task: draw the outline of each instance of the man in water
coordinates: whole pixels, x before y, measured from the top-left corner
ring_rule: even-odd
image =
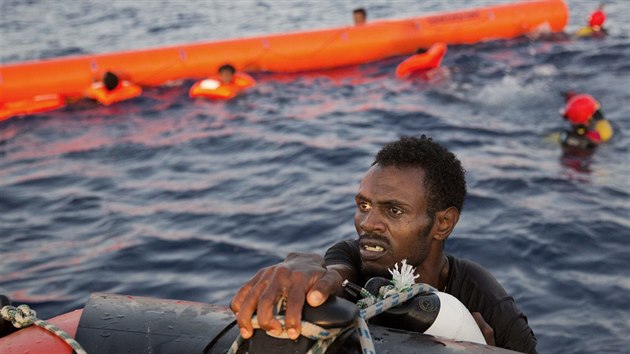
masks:
[[[140,86],[129,81],[121,78],[113,72],[109,71],[104,73],[101,81],[94,82],[85,92],[86,97],[97,101],[104,105],[109,105],[113,103],[133,98],[142,94],[142,89]]]
[[[243,338],[250,338],[253,333],[251,317],[256,312],[261,328],[278,335],[282,330],[280,323],[273,315],[273,310],[280,299],[286,299],[285,321],[287,333],[293,340],[299,336],[302,307],[305,301],[317,308],[331,295],[344,296],[341,283],[346,280],[361,285],[374,276],[389,276],[388,269],[404,259],[415,268],[420,282],[428,284],[459,299],[474,316],[488,344],[535,354],[536,339],[523,314],[517,307],[513,299],[489,272],[476,263],[445,254],[444,243],[458,222],[466,194],[464,170],[456,156],[424,134],[421,138],[405,137],[388,144],[378,152],[372,165],[364,176],[355,197],[356,209],[354,220],[359,239],[339,242],[329,249],[324,257],[308,253],[291,253],[279,264],[262,269],[237,292],[231,303]]]
[[[603,26],[606,19],[606,14],[604,11],[604,3],[602,2],[595,11],[592,12],[587,19],[587,25],[583,26],[576,32],[576,36],[581,37],[602,36],[607,34],[607,30]]]
[[[611,124],[604,116],[601,110],[601,104],[591,95],[584,93],[577,93],[570,91],[565,94],[566,100],[562,115],[571,125],[570,129],[564,131],[560,136],[560,142],[563,148],[564,152],[573,155],[590,155],[599,144],[606,142],[612,138],[613,134],[613,129]]]
[[[354,10],[353,11],[353,16],[354,24],[357,25],[363,25],[366,23],[367,17],[367,13],[365,9],[363,8],[358,8]]]
[[[117,75],[113,73],[108,71],[103,76],[103,77],[102,81],[104,86],[107,91],[112,91],[116,89],[120,84],[120,80],[118,76]]]
[[[235,67],[229,64],[225,64],[225,65],[220,66],[218,70],[219,77],[222,83],[225,84],[229,84],[233,83],[234,79],[234,76],[236,72]]]

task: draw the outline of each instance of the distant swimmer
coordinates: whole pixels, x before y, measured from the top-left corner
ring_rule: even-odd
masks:
[[[120,79],[114,72],[107,71],[105,72],[101,81],[94,82],[85,92],[85,97],[95,100],[104,105],[110,105],[113,103],[133,98],[142,94],[142,87],[127,80]]]
[[[566,103],[562,112],[563,118],[569,121],[571,125],[571,128],[561,133],[560,138],[560,142],[565,153],[575,154],[576,153],[583,154],[592,152],[600,144],[609,141],[613,135],[613,130],[612,126],[608,120],[606,120],[602,112],[600,103],[590,95],[585,93],[577,94],[569,91],[566,95]]]
[[[581,37],[599,36],[607,34],[606,30],[603,26],[606,19],[606,15],[603,9],[604,5],[605,4],[601,3],[596,10],[592,12],[588,18],[588,24],[580,29],[576,32],[576,36]]]
[[[357,25],[362,25],[366,24],[367,18],[367,13],[365,9],[363,8],[357,8],[353,10],[353,16],[354,24]]]
[[[191,98],[202,97],[212,99],[216,99],[225,100],[230,99],[238,95],[242,91],[255,85],[256,81],[250,76],[243,72],[237,72],[234,66],[230,64],[225,64],[220,66],[217,72],[218,76],[209,78],[196,82],[189,91],[189,95]]]

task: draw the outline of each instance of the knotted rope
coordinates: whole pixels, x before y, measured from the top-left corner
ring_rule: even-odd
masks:
[[[436,292],[437,290],[429,285],[425,284],[414,284],[401,291],[388,296],[384,299],[373,304],[361,310],[358,317],[355,321],[355,325],[361,346],[364,354],[376,354],[375,350],[367,323],[367,320],[392,308],[401,304],[419,294],[423,293]]]
[[[64,331],[54,325],[47,322],[36,317],[36,312],[30,309],[28,305],[23,304],[16,307],[8,305],[3,307],[0,311],[0,314],[4,320],[9,321],[17,328],[24,328],[34,324],[56,335],[63,340],[78,354],[87,354],[87,353],[76,340],[75,340]]]

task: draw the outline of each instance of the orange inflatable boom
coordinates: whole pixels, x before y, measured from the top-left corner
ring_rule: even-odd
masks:
[[[210,77],[223,64],[230,63],[240,71],[300,72],[360,64],[388,57],[413,53],[418,48],[427,48],[437,42],[452,44],[467,44],[485,40],[513,38],[543,28],[553,32],[563,30],[568,20],[568,9],[563,0],[534,0],[397,20],[375,21],[362,26],[348,26],[329,29],[263,36],[122,52],[70,57],[0,66],[0,102],[8,102],[25,99],[44,94],[59,94],[65,97],[77,97],[107,70],[125,72],[127,80],[142,86],[159,85],[172,80]]]

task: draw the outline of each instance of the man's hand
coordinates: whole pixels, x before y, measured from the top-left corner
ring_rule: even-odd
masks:
[[[281,323],[274,317],[274,309],[276,305],[282,298],[286,299],[285,325],[288,336],[292,339],[298,339],[301,329],[301,317],[305,299],[312,307],[317,307],[326,301],[330,294],[337,293],[343,280],[337,271],[326,269],[323,258],[316,254],[304,253],[291,253],[279,264],[259,270],[254,277],[241,287],[232,300],[230,306],[236,316],[241,335],[246,339],[253,335],[253,329],[251,321],[252,315],[256,312],[260,328],[278,336],[282,331]]]
[[[480,329],[485,339],[487,344],[492,346],[496,346],[494,336],[494,331],[492,327],[484,320],[480,312],[473,312],[472,315]]]

